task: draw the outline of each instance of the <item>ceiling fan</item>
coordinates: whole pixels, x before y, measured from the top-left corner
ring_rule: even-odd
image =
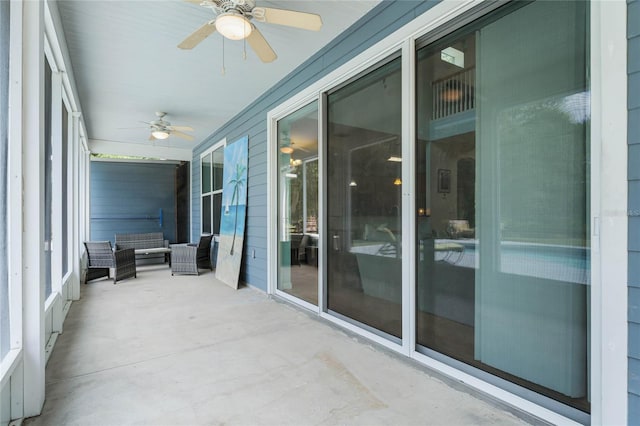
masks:
[[[150,140],[159,140],[166,139],[171,135],[172,135],[191,141],[195,138],[191,135],[182,132],[189,131],[193,131],[194,129],[188,126],[173,126],[169,121],[163,120],[167,113],[163,112],[156,112],[157,119],[150,122],[144,122],[149,125],[151,133],[149,139]]]
[[[266,63],[271,62],[277,58],[276,54],[258,29],[250,20],[267,23],[287,26],[314,31],[319,31],[323,25],[320,15],[290,10],[261,7],[257,7],[254,0],[184,0],[210,9],[216,14],[215,18],[205,23],[177,46],[182,49],[192,49],[210,35],[217,30],[224,37],[233,40],[241,40],[246,39],[250,46],[261,60]]]

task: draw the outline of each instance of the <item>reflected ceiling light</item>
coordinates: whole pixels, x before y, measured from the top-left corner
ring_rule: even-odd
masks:
[[[351,187],[356,187],[357,185],[356,181],[355,180],[351,180],[350,184],[348,185]]]
[[[393,156],[392,154],[387,160],[387,161],[394,162],[402,162],[402,158],[397,156]]]
[[[166,139],[169,137],[169,132],[168,132],[165,130],[155,130],[151,133],[154,138],[157,139],[161,140]]]
[[[241,40],[246,38],[252,33],[252,27],[248,20],[243,16],[235,12],[227,12],[218,16],[215,22],[216,30],[225,37],[232,40]]]
[[[292,147],[288,146],[284,146],[280,148],[280,151],[284,154],[291,154],[295,151],[294,150]]]
[[[464,52],[461,51],[452,47],[448,47],[441,51],[441,60],[461,68],[464,68]]]
[[[441,96],[442,100],[446,101],[447,102],[454,102],[459,101],[462,97],[462,90],[461,90],[457,88],[447,88],[442,92]]]
[[[287,173],[284,175],[288,178],[297,178],[297,174],[293,173]]]
[[[400,178],[398,176],[393,182],[394,185],[398,186],[402,184],[402,182]]]

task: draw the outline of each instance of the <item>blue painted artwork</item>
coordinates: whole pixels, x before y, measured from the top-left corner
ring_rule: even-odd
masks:
[[[222,206],[219,243],[216,266],[216,278],[237,289],[243,249],[246,214],[247,192],[248,150],[248,137],[244,137],[233,143],[226,146],[224,152],[223,182]]]

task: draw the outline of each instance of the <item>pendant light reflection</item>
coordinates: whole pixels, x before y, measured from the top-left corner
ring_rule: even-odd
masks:
[[[400,178],[398,176],[393,182],[394,185],[398,186],[402,185],[402,182]]]

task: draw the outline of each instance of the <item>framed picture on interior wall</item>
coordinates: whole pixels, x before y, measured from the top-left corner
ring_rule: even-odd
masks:
[[[451,170],[447,169],[438,169],[437,190],[440,193],[450,193],[451,189]]]

